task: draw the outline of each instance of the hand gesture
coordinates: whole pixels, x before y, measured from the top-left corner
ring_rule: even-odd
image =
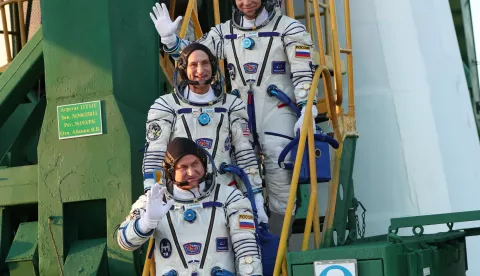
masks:
[[[169,11],[164,3],[161,4],[157,3],[153,7],[153,14],[150,12],[150,16],[153,22],[158,33],[162,39],[170,37],[175,34],[175,32],[182,18],[182,16],[177,17],[173,23],[170,18]]]
[[[297,135],[297,131],[300,131],[304,120],[306,108],[305,106],[302,108],[301,115],[295,124],[294,129],[294,135]],[[315,117],[319,114],[315,105],[312,105],[312,117],[313,131],[314,135],[316,130]]]
[[[166,191],[165,187],[162,188],[157,182],[152,187],[147,193],[146,210],[145,214],[140,218],[139,223],[140,230],[143,232],[147,232],[157,227],[159,221],[164,218],[174,203],[174,199],[171,199],[166,203],[163,202],[164,195]]]

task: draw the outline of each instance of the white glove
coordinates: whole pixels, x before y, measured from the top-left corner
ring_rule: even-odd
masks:
[[[261,186],[262,184],[262,179],[258,170],[259,169],[253,168],[248,168],[247,171],[248,178],[251,184],[255,187]]]
[[[182,18],[182,16],[177,17],[173,23],[170,18],[169,11],[164,3],[161,4],[157,3],[153,6],[153,14],[150,12],[150,16],[160,37],[163,44],[167,45],[170,49],[176,41],[176,37],[175,33],[180,22]]]
[[[151,190],[147,191],[146,211],[144,215],[139,219],[138,224],[139,229],[141,232],[146,233],[157,227],[158,224],[161,219],[166,216],[171,207],[174,203],[174,199],[170,199],[166,204],[162,201],[166,190],[165,186],[162,188],[157,182],[152,186]]]
[[[304,106],[301,111],[301,115],[297,122],[295,123],[294,130],[294,135],[297,135],[297,131],[302,129],[301,128],[304,120],[305,115],[306,107]],[[312,119],[313,129],[314,135],[316,130],[315,117],[319,114],[315,105],[312,105]]]
[[[258,219],[258,223],[268,223],[268,217],[265,211],[264,204],[264,199],[262,194],[260,193],[258,193],[254,195],[254,198],[257,210]]]

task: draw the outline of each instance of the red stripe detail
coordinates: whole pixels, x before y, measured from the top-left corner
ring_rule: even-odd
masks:
[[[239,226],[240,228],[249,229],[255,229],[254,224],[252,223],[244,222],[240,222]]]
[[[235,185],[236,186],[237,184],[236,180],[234,180],[228,184],[228,186],[232,186]]]
[[[288,105],[284,103],[281,104],[280,104],[276,107],[278,108],[282,108]]]
[[[310,54],[308,53],[298,53],[297,51],[296,56],[299,57],[297,56],[306,57],[310,57]]]

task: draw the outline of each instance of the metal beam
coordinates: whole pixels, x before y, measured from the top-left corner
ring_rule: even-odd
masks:
[[[43,36],[42,29],[40,28],[13,60],[5,71],[0,76],[0,126],[3,124],[15,109],[22,101],[28,93],[36,80],[42,75],[44,70],[43,61]]]
[[[36,104],[29,104],[35,106],[24,112],[29,112],[25,119],[21,120],[24,114],[19,114],[14,118],[10,118],[9,121],[13,119],[16,121],[4,125],[8,128],[3,131],[8,138],[9,126],[15,124],[19,125],[18,130],[13,137],[10,137],[10,140],[6,140],[1,139],[3,145],[0,148],[0,162],[4,163],[7,153],[11,153],[11,159],[7,166],[20,166],[25,165],[25,159],[23,152],[27,144],[40,130],[42,123],[47,99],[43,98]]]
[[[391,224],[389,229],[393,230],[401,228],[421,226],[442,224],[460,222],[476,221],[480,221],[480,211],[468,211],[466,212],[461,212],[440,214],[430,215],[417,216],[398,218],[391,218]]]
[[[0,169],[0,206],[6,206],[26,204],[33,203],[37,203],[37,199],[38,191],[37,187],[38,177],[38,168],[36,164],[31,166],[26,166]]]

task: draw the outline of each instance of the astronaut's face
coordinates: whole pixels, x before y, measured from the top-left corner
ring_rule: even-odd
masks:
[[[208,55],[204,51],[200,50],[195,50],[188,56],[187,75],[188,79],[192,81],[198,81],[200,82],[208,80],[212,77],[212,73],[211,64]],[[208,92],[209,84],[194,85],[199,90],[205,90],[201,88],[206,88],[206,92]],[[194,91],[195,92],[201,92],[199,91]]]
[[[244,14],[247,19],[253,19],[257,16],[256,11],[260,8],[261,4],[261,0],[235,0],[236,5],[240,11]]]
[[[196,187],[200,184],[200,180],[205,174],[205,170],[201,161],[197,156],[189,154],[183,157],[176,163],[175,168],[175,182],[188,182],[188,184],[180,187],[181,189],[188,190]]]

